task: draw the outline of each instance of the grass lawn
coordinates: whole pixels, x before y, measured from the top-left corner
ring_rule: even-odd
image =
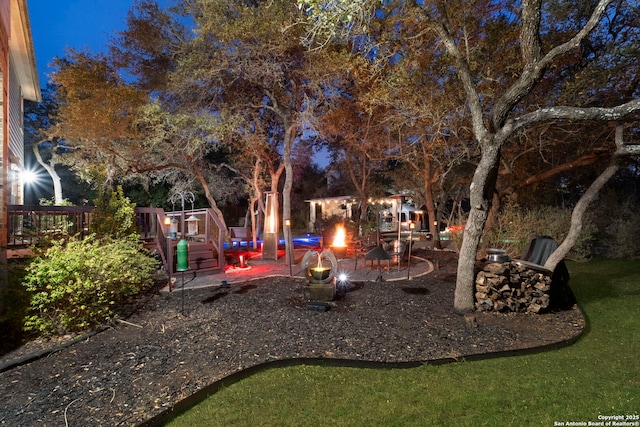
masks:
[[[600,422],[599,415],[630,416],[632,422],[640,421],[640,320],[640,261],[598,259],[586,264],[570,263],[571,285],[588,320],[584,335],[572,346],[539,354],[407,369],[365,369],[307,366],[268,369],[225,388],[173,420],[171,426],[416,426],[436,425],[449,426],[551,426],[574,422]]]

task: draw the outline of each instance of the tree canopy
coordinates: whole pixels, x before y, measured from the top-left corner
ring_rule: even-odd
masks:
[[[343,164],[364,207],[375,172],[387,173],[398,185],[409,182],[400,173],[412,175],[431,217],[435,218],[453,189],[464,188],[472,203],[460,252],[455,306],[460,312],[472,309],[474,265],[481,237],[502,197],[521,195],[522,200],[553,199],[555,189],[579,188],[575,222],[578,232],[581,213],[603,183],[625,166],[624,159],[636,153],[639,94],[637,7],[629,0],[586,1],[571,5],[556,0],[419,2],[366,0],[180,1],[170,10],[161,10],[154,0],[138,0],[129,15],[126,29],[114,38],[108,56],[74,51],[56,61],[59,113],[48,137],[64,139],[72,150],[78,170],[97,169],[108,180],[145,175],[161,179],[195,179],[213,207],[225,196],[220,188],[235,188],[234,178],[242,180],[251,211],[262,202],[264,190],[283,192],[282,223],[291,218],[296,161],[308,162],[308,137],[322,142]],[[546,265],[552,269],[571,244],[573,232]],[[286,228],[287,249],[291,249],[291,236]],[[541,191],[528,191],[536,183]]]
[[[601,42],[610,45],[609,53],[614,57],[620,57],[619,64],[633,63],[634,52],[629,56],[629,45],[624,37],[618,37],[613,23],[632,22],[635,16],[633,5],[623,0],[601,0],[595,4],[588,2],[581,3],[579,8],[568,8],[566,4],[536,0],[526,0],[519,2],[445,2],[436,0],[415,3],[366,1],[368,0],[326,2],[313,0],[298,2],[312,17],[309,33],[322,44],[329,38],[354,34],[357,30],[369,35],[375,32],[375,24],[379,16],[395,16],[403,13],[407,20],[417,22],[422,31],[415,36],[434,36],[433,53],[447,58],[451,62],[441,69],[443,79],[454,70],[463,95],[460,103],[468,110],[474,138],[481,149],[481,155],[470,184],[471,210],[466,224],[460,256],[454,306],[460,311],[472,310],[474,265],[481,236],[491,208],[503,148],[522,132],[536,124],[569,121],[613,121],[624,120],[639,110],[637,66],[632,67],[633,72],[618,80],[618,97],[607,102],[587,103],[584,96],[562,98],[568,87],[588,89],[589,98],[598,94],[604,88],[590,85],[585,69],[596,69],[603,55],[582,56],[586,46]],[[553,269],[558,261],[558,255],[548,261],[547,266]],[[621,153],[622,138],[619,134],[616,153]],[[628,31],[636,33],[632,24],[627,26]],[[557,252],[567,249],[562,244]]]

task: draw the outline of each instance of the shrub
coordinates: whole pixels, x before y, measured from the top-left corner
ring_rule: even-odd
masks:
[[[124,238],[136,233],[135,212],[135,204],[130,202],[128,198],[124,196],[122,187],[118,186],[116,190],[106,189],[101,189],[97,197],[94,202],[96,207],[93,212],[91,230],[99,237],[109,237],[115,239]]]
[[[487,243],[487,247],[494,247],[503,249],[511,256],[517,258],[521,256],[524,250],[532,238],[543,235],[551,237],[559,243],[563,241],[567,235],[570,228],[572,210],[567,208],[548,206],[544,206],[528,209],[523,208],[513,202],[507,202],[502,208],[495,224],[483,237]],[[589,214],[584,220],[582,232],[573,249],[569,252],[568,257],[577,260],[585,260],[591,253],[589,246],[595,229]]]
[[[640,245],[638,238],[640,235],[640,213],[637,212],[638,203],[633,198],[629,198],[620,205],[613,214],[605,231],[607,236],[603,243],[609,247],[609,255],[614,258],[624,258],[635,259],[640,257]]]
[[[156,261],[144,251],[134,237],[116,240],[98,240],[94,234],[82,240],[71,240],[66,245],[61,241],[57,242],[40,257],[34,259],[27,269],[27,273],[23,282],[27,290],[31,292],[30,309],[25,319],[24,330],[49,334],[74,332],[94,327],[115,316],[112,309],[115,304],[150,287],[153,282],[153,275],[157,266]]]

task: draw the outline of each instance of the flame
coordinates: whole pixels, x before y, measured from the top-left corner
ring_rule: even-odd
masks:
[[[342,247],[346,246],[346,230],[344,226],[339,224],[336,228],[333,242],[332,246],[337,247]]]

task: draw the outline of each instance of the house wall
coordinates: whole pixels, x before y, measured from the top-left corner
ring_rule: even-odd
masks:
[[[1,125],[0,140],[0,247],[0,276],[6,262],[7,230],[7,213],[8,195],[7,182],[9,166],[8,159],[9,155],[8,140],[8,101],[9,85],[6,77],[9,73],[8,67],[9,61],[10,8],[10,0],[0,0],[0,85],[2,92],[0,98],[0,121]]]
[[[35,61],[35,56],[26,0],[0,0],[0,85],[2,92],[0,98],[0,210],[0,311],[2,311],[2,287],[7,283],[6,272],[8,233],[8,218],[7,205],[11,203],[22,203],[22,184],[20,176],[24,164],[23,111],[23,99],[40,101],[41,97]]]
[[[18,80],[14,65],[10,59],[9,103],[8,120],[8,133],[9,145],[8,149],[9,161],[7,181],[8,199],[8,204],[23,204],[23,189],[24,185],[21,172],[24,168],[24,106],[21,86]]]

